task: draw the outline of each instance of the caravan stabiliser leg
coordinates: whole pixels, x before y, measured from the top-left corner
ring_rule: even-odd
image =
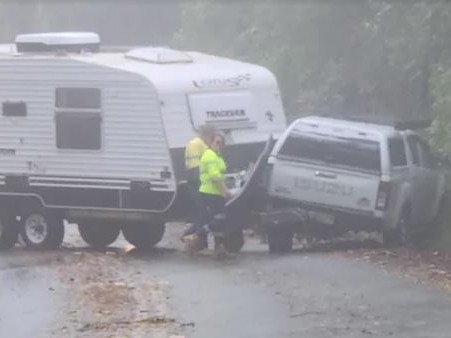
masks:
[[[6,210],[0,210],[0,250],[8,249],[12,247],[16,244],[18,237],[18,229],[19,227],[16,220],[14,219],[13,215],[9,214]]]

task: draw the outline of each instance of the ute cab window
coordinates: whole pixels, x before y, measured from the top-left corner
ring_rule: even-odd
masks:
[[[279,157],[283,157],[304,162],[310,162],[316,164],[326,165],[330,167],[345,168],[358,171],[381,172],[380,149],[380,143],[375,141],[364,139],[328,136],[323,135],[319,136],[313,133],[299,133],[293,132],[286,140],[279,153]]]
[[[407,165],[406,151],[403,139],[400,137],[396,137],[392,138],[388,138],[388,146],[390,161],[391,166],[394,167],[402,167]]]
[[[430,147],[419,137],[415,135],[410,135],[407,139],[412,158],[412,161],[414,165],[427,169],[434,169],[436,166],[436,161],[434,157],[431,152]]]
[[[101,126],[102,120],[102,109],[101,90],[97,88],[56,88],[55,93],[55,111],[56,133],[56,144],[58,149],[69,149],[96,150],[101,149],[102,143],[102,130]]]

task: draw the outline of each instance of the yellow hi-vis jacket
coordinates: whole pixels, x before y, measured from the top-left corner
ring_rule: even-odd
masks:
[[[190,140],[185,149],[185,167],[188,169],[192,169],[197,168],[199,167],[200,159],[203,154],[208,148],[208,147],[203,140],[199,137],[196,137],[191,140]]]
[[[215,182],[219,180],[225,180],[225,174],[227,169],[226,164],[222,156],[211,149],[207,149],[204,153],[201,158],[199,167],[200,177],[200,182],[201,184],[199,190],[201,193],[215,195],[222,195],[222,193]]]

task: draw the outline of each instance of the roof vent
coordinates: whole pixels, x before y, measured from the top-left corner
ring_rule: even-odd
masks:
[[[98,52],[100,45],[100,38],[98,34],[90,32],[59,32],[57,33],[20,34],[16,36],[15,42],[17,47],[17,52],[42,52],[59,51],[63,50],[67,52],[79,53],[84,52]]]
[[[189,63],[194,61],[191,56],[184,52],[168,48],[158,47],[146,47],[144,48],[140,48],[132,49],[124,55],[128,58],[136,60],[141,61],[160,64],[179,63]]]

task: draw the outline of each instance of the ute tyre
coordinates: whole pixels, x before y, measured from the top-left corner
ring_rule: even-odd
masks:
[[[106,222],[87,221],[83,223],[78,224],[79,233],[82,238],[87,244],[96,249],[102,249],[106,247],[115,242],[118,237],[120,233],[121,229],[120,225],[113,223],[110,224]]]
[[[293,246],[293,234],[291,231],[282,229],[273,229],[269,228],[268,231],[268,241],[269,251],[272,253],[286,253],[291,251]]]
[[[224,239],[223,243],[227,251],[228,251],[232,253],[236,253],[240,252],[243,247],[245,242],[244,239],[244,235],[242,230],[239,230],[225,236]]]
[[[18,239],[18,226],[17,222],[14,217],[10,216],[4,211],[0,211],[0,250],[4,250],[12,248],[16,243]]]
[[[64,236],[64,226],[63,219],[54,212],[42,209],[37,211],[33,211],[24,216],[23,218],[22,237],[27,247],[31,249],[55,249],[61,246]]]
[[[161,221],[151,223],[151,224],[144,222],[137,222],[128,224],[122,227],[122,232],[126,240],[136,247],[140,249],[150,249],[154,247],[162,238],[165,232],[165,223]]]

